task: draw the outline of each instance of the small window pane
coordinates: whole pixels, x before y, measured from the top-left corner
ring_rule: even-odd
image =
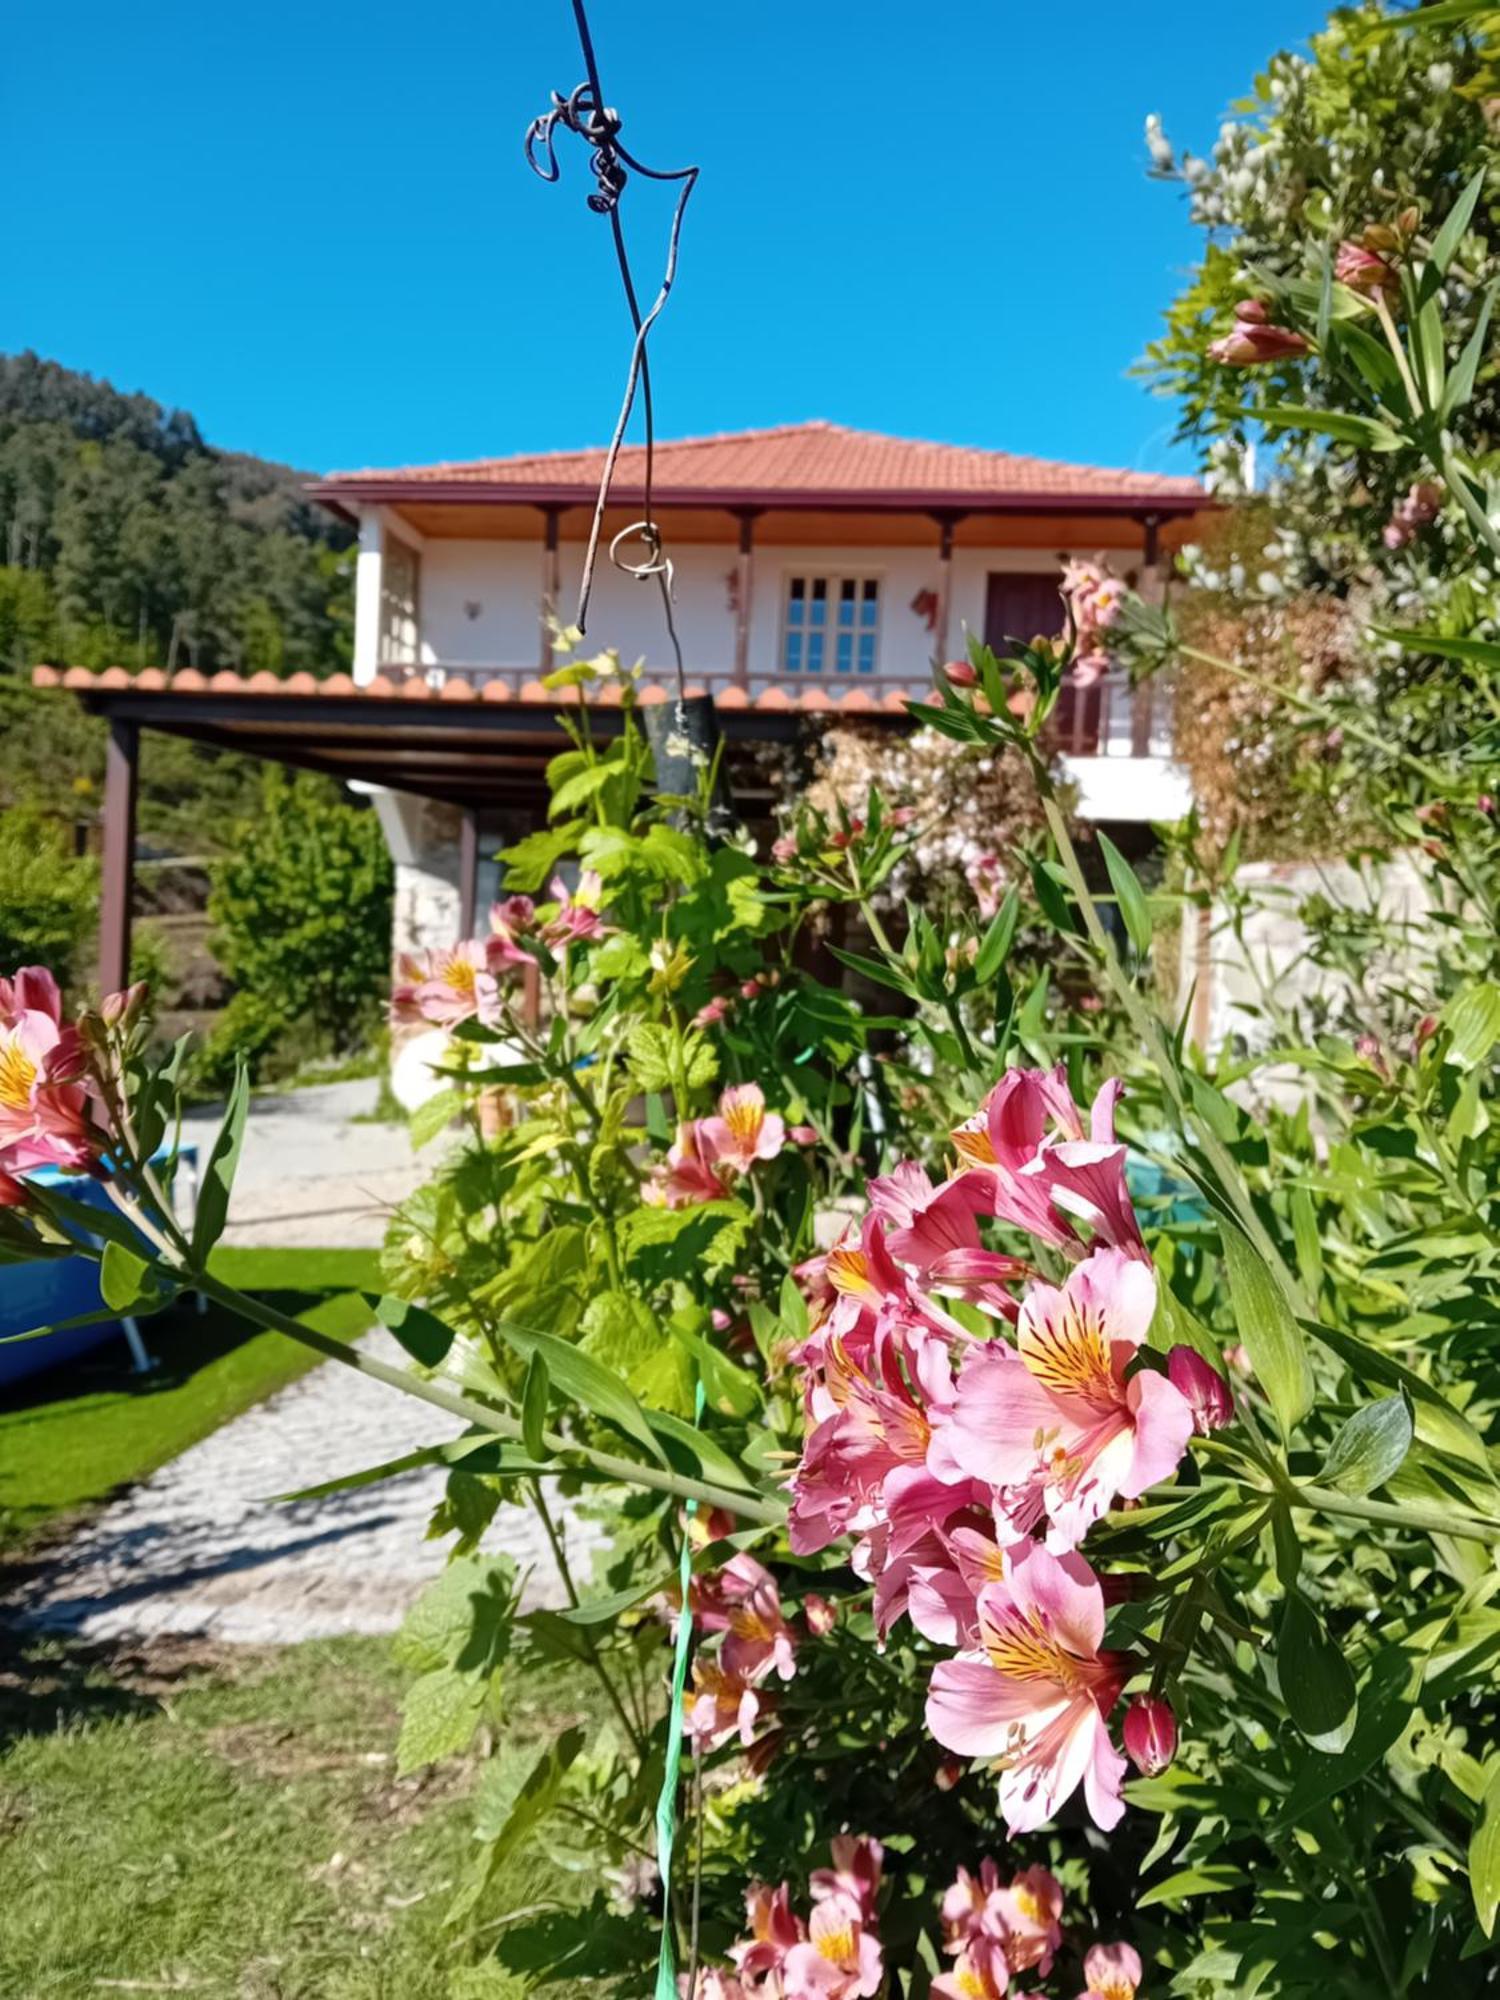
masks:
[[[787,631],[785,647],[786,668],[792,672],[800,671],[802,662],[802,634],[798,631]]]
[[[803,598],[805,589],[804,579],[800,577],[792,577],[789,583],[789,597],[792,602],[799,602]]]
[[[807,662],[808,672],[821,672],[823,668],[824,637],[820,631],[815,631],[808,636]]]
[[[851,671],[852,647],[852,636],[851,632],[840,630],[837,639],[836,668],[839,673],[846,674]]]
[[[812,594],[815,600],[820,602],[826,599],[828,580],[820,577],[813,580],[812,589]]]
[[[859,635],[859,671],[863,674],[873,673],[875,665],[875,638],[873,633],[864,632]]]

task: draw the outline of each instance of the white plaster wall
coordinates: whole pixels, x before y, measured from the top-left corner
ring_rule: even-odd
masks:
[[[1389,923],[1404,927],[1405,945],[1388,962],[1366,962],[1362,978],[1375,993],[1430,955],[1429,920],[1434,904],[1431,877],[1420,855],[1405,853],[1358,870],[1342,861],[1247,865],[1238,872],[1238,885],[1251,890],[1253,901],[1237,938],[1222,904],[1212,906],[1206,949],[1199,925],[1189,916],[1183,926],[1183,996],[1197,980],[1193,1036],[1214,1050],[1237,1038],[1253,1049],[1267,1045],[1271,1032],[1259,1010],[1268,991],[1281,1007],[1358,1004],[1359,993],[1344,974],[1315,965],[1306,955],[1309,938],[1300,916],[1301,905],[1315,895],[1353,913],[1379,912]],[[1295,1102],[1300,1083],[1289,1080],[1291,1102]]]
[[[535,542],[428,540],[423,545],[420,607],[423,664],[526,668],[538,662],[543,559],[540,534]],[[751,679],[764,680],[776,674],[786,582],[790,575],[853,572],[876,575],[883,585],[878,672],[923,676],[934,642],[924,622],[909,608],[917,593],[938,588],[940,569],[935,533],[933,547],[761,546],[755,551],[750,643]],[[674,612],[689,671],[727,672],[733,664],[735,619],[729,595],[737,551],[727,544],[679,544],[674,550]],[[601,553],[589,622],[589,641],[617,647],[628,664],[643,657],[653,675],[667,671],[670,661],[656,582],[623,576]],[[986,576],[991,571],[1040,572],[1054,567],[1056,552],[1028,549],[960,550],[953,557],[948,642],[949,654],[961,653],[965,630],[983,631]],[[561,549],[561,615],[571,618],[583,559],[583,543],[565,540]]]

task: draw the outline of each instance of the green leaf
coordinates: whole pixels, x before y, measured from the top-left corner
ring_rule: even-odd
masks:
[[[423,1590],[409,1610],[391,1646],[398,1663],[420,1674],[430,1674],[442,1669],[469,1671],[492,1668],[508,1651],[510,1622],[516,1603],[517,1570],[507,1555],[477,1553],[454,1560]]]
[[[665,1468],[669,1462],[640,1405],[625,1384],[589,1356],[555,1336],[502,1319],[495,1322],[495,1329],[513,1349],[528,1360],[539,1352],[546,1361],[550,1381],[558,1391],[595,1415],[614,1423]]]
[[[1066,935],[1073,935],[1079,928],[1068,898],[1066,879],[1055,867],[1041,858],[1032,862],[1031,873],[1032,886],[1042,912],[1054,929]]]
[[[648,1578],[611,1594],[583,1600],[578,1604],[549,1614],[569,1624],[584,1627],[608,1622],[647,1599],[670,1588],[675,1579],[671,1571]]]
[[[567,1771],[585,1747],[586,1730],[576,1725],[566,1730],[536,1759],[517,1784],[515,1770],[503,1761],[489,1767],[479,1787],[475,1807],[475,1837],[487,1844],[489,1869],[495,1870],[555,1802]]]
[[[417,1107],[410,1115],[410,1136],[414,1149],[420,1150],[443,1132],[458,1115],[462,1108],[463,1100],[458,1090],[447,1089],[438,1091]]]
[[[249,1072],[243,1061],[238,1066],[224,1117],[201,1178],[191,1244],[195,1262],[200,1268],[224,1229],[234,1177],[242,1147],[249,1100]]]
[[[1144,959],[1151,949],[1153,927],[1148,900],[1133,869],[1108,836],[1101,830],[1096,833],[1127,933],[1138,954]]]
[[[1405,1397],[1395,1396],[1367,1405],[1355,1412],[1342,1427],[1334,1441],[1317,1481],[1355,1497],[1364,1497],[1386,1482],[1403,1463],[1412,1441],[1412,1418]]]
[[[1373,452],[1389,452],[1402,448],[1405,441],[1397,432],[1377,420],[1347,412],[1326,411],[1297,405],[1270,405],[1254,413],[1266,426],[1273,429],[1290,428],[1310,431]]]
[[[860,973],[872,982],[912,997],[916,997],[916,990],[909,976],[896,966],[847,951],[829,944],[828,949],[839,962]]]
[[[105,1245],[99,1268],[99,1289],[104,1304],[118,1313],[129,1313],[146,1300],[156,1295],[151,1268],[145,1259],[114,1240]]]
[[[1001,970],[1009,954],[1019,920],[1019,899],[1016,889],[1010,888],[1004,897],[980,944],[973,966],[974,977],[981,986],[989,984]]]
[[[1149,1888],[1136,1900],[1135,1907],[1139,1909],[1158,1904],[1173,1903],[1206,1894],[1223,1894],[1245,1884],[1248,1879],[1243,1869],[1229,1863],[1217,1864],[1207,1863],[1182,1869]]]
[[[1291,1792],[1280,1806],[1280,1821],[1283,1831],[1306,1824],[1311,1813],[1326,1800],[1351,1787],[1375,1768],[1400,1737],[1413,1709],[1407,1691],[1413,1668],[1402,1648],[1393,1645],[1378,1657],[1365,1684],[1359,1691],[1357,1724],[1348,1744],[1339,1754],[1316,1753],[1301,1760]]]
[[[426,1309],[397,1295],[362,1292],[362,1296],[371,1307],[377,1319],[391,1332],[406,1351],[423,1366],[435,1369],[445,1359],[457,1337],[456,1330]]]
[[[1314,1385],[1303,1334],[1273,1274],[1242,1233],[1226,1220],[1219,1221],[1236,1329],[1248,1354],[1255,1377],[1269,1399],[1286,1441],[1295,1428],[1312,1406]]]
[[[1500,1035],[1500,987],[1490,981],[1466,986],[1448,1002],[1443,1011],[1442,1019],[1450,1038],[1445,1060],[1461,1068],[1472,1069],[1485,1061]]]
[[[1485,353],[1489,324],[1495,302],[1496,284],[1486,289],[1473,330],[1450,376],[1442,412],[1445,423],[1467,403],[1473,392],[1479,364]]]
[[[396,1752],[398,1776],[405,1776],[416,1768],[467,1748],[480,1718],[487,1690],[484,1682],[441,1667],[423,1675],[409,1687],[402,1701],[402,1724]]]
[[[1358,1380],[1375,1382],[1404,1391],[1412,1409],[1416,1436],[1432,1449],[1449,1453],[1492,1480],[1493,1475],[1484,1441],[1472,1425],[1442,1394],[1404,1365],[1351,1334],[1319,1323],[1307,1322],[1307,1329],[1320,1343],[1336,1353]]]
[[[1289,1204],[1299,1272],[1310,1295],[1316,1298],[1322,1288],[1324,1269],[1322,1250],[1315,1208],[1310,1194],[1306,1188],[1298,1187],[1292,1190]]]
[[[1433,240],[1430,261],[1445,277],[1463,237],[1470,224],[1487,175],[1488,167],[1481,167],[1470,179]]]
[[[751,1476],[711,1435],[669,1412],[651,1408],[646,1411],[647,1419],[659,1436],[687,1450],[695,1462],[698,1473],[713,1483],[741,1488],[748,1493],[759,1493],[760,1489]]]
[[[549,1406],[550,1382],[546,1361],[542,1353],[534,1352],[527,1363],[521,1402],[522,1441],[535,1460],[546,1458],[545,1429]]]
[[[1277,1668],[1283,1702],[1296,1727],[1314,1748],[1332,1753],[1344,1751],[1354,1732],[1357,1707],[1356,1682],[1340,1647],[1328,1636],[1301,1591],[1293,1589],[1284,1600],[1277,1642]]]
[[[1469,1846],[1469,1865],[1472,1893],[1478,1922],[1486,1937],[1493,1935],[1497,1910],[1500,1906],[1500,1754],[1489,1759],[1487,1780],[1479,1805],[1479,1813]]]
[[[1500,668],[1500,643],[1471,639],[1453,638],[1439,633],[1413,628],[1377,627],[1370,628],[1373,637],[1399,646],[1407,652],[1429,653],[1437,657],[1452,658],[1493,668]]]

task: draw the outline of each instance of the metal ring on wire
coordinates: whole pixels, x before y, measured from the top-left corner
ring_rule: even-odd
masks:
[[[640,579],[664,575],[670,592],[674,573],[673,560],[663,552],[660,533],[654,522],[642,520],[628,525],[612,538],[608,551],[610,563],[623,573]],[[648,560],[636,563],[624,559],[619,552],[621,544],[632,538],[638,538],[648,552]]]

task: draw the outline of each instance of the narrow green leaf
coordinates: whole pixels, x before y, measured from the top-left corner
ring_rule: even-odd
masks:
[[[1295,1726],[1314,1748],[1332,1753],[1344,1751],[1354,1733],[1357,1705],[1355,1680],[1339,1646],[1328,1636],[1301,1591],[1292,1590],[1284,1600],[1277,1642],[1277,1666],[1282,1698]]]
[[[1500,1906],[1500,1754],[1489,1759],[1488,1775],[1469,1849],[1469,1864],[1472,1891],[1477,1919],[1486,1937],[1493,1935],[1497,1910]]]
[[[1152,943],[1153,928],[1149,902],[1133,869],[1108,836],[1101,830],[1096,835],[1116,897],[1125,928],[1138,954],[1143,958],[1148,954]]]
[[[1485,292],[1473,330],[1450,376],[1442,412],[1445,423],[1467,403],[1473,392],[1479,364],[1484,355],[1490,321],[1495,301],[1496,287],[1493,283]]]
[[[193,1258],[199,1269],[221,1235],[226,1221],[233,1182],[242,1147],[249,1100],[249,1073],[243,1061],[238,1066],[224,1116],[201,1179],[192,1237]]]
[[[1009,954],[1019,920],[1019,896],[1012,887],[1007,893],[981,941],[973,966],[976,981],[981,985],[989,984],[1000,971]]]
[[[1268,428],[1277,429],[1290,428],[1310,431],[1373,452],[1390,452],[1401,448],[1404,442],[1399,433],[1377,420],[1352,413],[1327,411],[1297,405],[1271,405],[1255,413]]]
[[[641,1407],[626,1385],[584,1352],[553,1335],[506,1320],[493,1323],[500,1336],[526,1360],[539,1351],[546,1360],[551,1383],[558,1392],[598,1416],[613,1422],[666,1469],[669,1462]]]
[[[1393,1396],[1362,1407],[1349,1418],[1335,1438],[1317,1481],[1355,1497],[1364,1497],[1386,1482],[1400,1468],[1412,1441],[1412,1418],[1404,1396]]]
[[[1032,863],[1031,874],[1033,889],[1042,912],[1054,929],[1066,935],[1073,935],[1079,928],[1065,891],[1065,878],[1060,880],[1059,875],[1045,860],[1037,859]]]
[[[1208,1894],[1220,1895],[1244,1885],[1248,1879],[1243,1869],[1230,1863],[1219,1864],[1207,1863],[1181,1869],[1159,1883],[1153,1885],[1135,1900],[1135,1908],[1140,1909],[1160,1904],[1169,1904]]]
[[[1249,1356],[1253,1373],[1270,1401],[1286,1440],[1313,1404],[1314,1383],[1303,1335],[1277,1282],[1257,1252],[1235,1226],[1221,1219],[1220,1227],[1236,1329]]]
[[[583,1600],[578,1605],[557,1611],[553,1615],[569,1624],[585,1627],[608,1622],[651,1597],[667,1590],[674,1580],[672,1572],[653,1576],[613,1593]]]
[[[828,949],[837,960],[875,983],[897,991],[908,997],[916,997],[916,989],[907,974],[888,964],[830,945]]]
[[[1489,169],[1482,167],[1471,177],[1432,242],[1431,262],[1445,277],[1463,237],[1469,227]]]
[[[1290,1199],[1290,1212],[1299,1272],[1310,1295],[1316,1298],[1322,1289],[1324,1269],[1321,1243],[1313,1201],[1307,1188],[1293,1188]]]
[[[547,1456],[544,1436],[550,1400],[550,1380],[546,1360],[540,1352],[533,1352],[527,1364],[521,1402],[521,1417],[523,1442],[534,1459],[543,1459]]]
[[[713,1483],[741,1488],[749,1494],[759,1493],[760,1489],[751,1476],[711,1435],[669,1412],[647,1408],[647,1419],[658,1436],[687,1451],[695,1462],[699,1474]]]

